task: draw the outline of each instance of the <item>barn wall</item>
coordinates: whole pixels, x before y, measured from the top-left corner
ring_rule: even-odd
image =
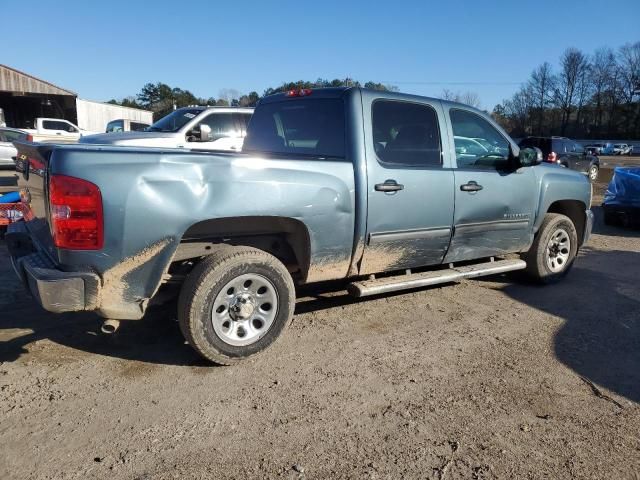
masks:
[[[86,130],[96,132],[104,132],[108,122],[118,119],[126,119],[144,122],[149,124],[153,123],[153,112],[144,110],[97,102],[80,99],[76,99],[77,119],[79,127]]]

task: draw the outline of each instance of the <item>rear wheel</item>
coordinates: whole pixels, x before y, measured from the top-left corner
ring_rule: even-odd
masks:
[[[181,329],[186,339],[194,349],[210,361],[225,365],[233,364],[266,350],[279,336],[291,319],[295,303],[295,290],[290,274],[280,261],[264,251],[246,247],[225,247],[198,264],[186,279],[179,296],[178,315]]]
[[[590,166],[588,173],[589,179],[591,182],[595,182],[597,179],[599,174],[599,170],[598,166],[594,164]]]
[[[526,272],[530,278],[538,282],[546,284],[556,282],[565,276],[572,266],[577,253],[578,243],[578,237],[574,224],[567,216],[555,213],[547,213],[530,249],[524,256],[527,265]]]

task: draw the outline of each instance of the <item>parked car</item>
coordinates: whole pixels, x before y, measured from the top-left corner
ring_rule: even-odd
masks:
[[[599,172],[600,164],[599,159],[597,155],[589,154],[582,145],[566,137],[528,137],[520,141],[520,147],[537,147],[542,151],[546,162],[550,163],[554,163],[585,174],[593,182],[597,180]]]
[[[634,147],[627,144],[614,144],[614,154],[619,155],[631,155]]]
[[[614,148],[613,144],[609,143],[595,143],[584,146],[586,152],[592,155],[614,155]]]
[[[21,140],[26,140],[27,132],[23,130],[5,127],[0,127],[0,167],[15,167],[15,159],[17,154],[17,150],[13,144],[14,141]]]
[[[89,131],[83,130],[67,120],[55,118],[41,118],[35,118],[34,125],[35,129],[21,129],[27,132],[29,141],[37,142],[56,143],[75,143],[84,135],[90,135],[94,133]]]
[[[201,355],[214,362],[228,365],[253,356],[271,346],[292,318],[297,285],[333,280],[344,280],[352,296],[363,297],[521,269],[541,284],[556,282],[568,273],[579,249],[589,238],[593,221],[590,184],[582,174],[542,162],[542,153],[536,148],[520,148],[488,115],[462,104],[428,98],[352,87],[292,91],[263,98],[252,116],[242,153],[123,148],[87,145],[19,145],[17,169],[24,196],[30,199],[31,216],[9,227],[7,242],[16,271],[41,305],[53,312],[91,310],[106,318],[103,330],[114,331],[118,320],[140,319],[161,286],[179,286],[178,317],[184,337]],[[471,139],[482,147],[456,151],[456,139]]]
[[[106,127],[106,133],[113,133],[135,131],[143,131],[151,125],[143,122],[126,119],[117,119],[109,122]]]
[[[95,144],[178,148],[240,151],[249,121],[253,112],[253,108],[217,107],[196,107],[179,108],[142,131],[101,134],[81,138],[80,143]]]

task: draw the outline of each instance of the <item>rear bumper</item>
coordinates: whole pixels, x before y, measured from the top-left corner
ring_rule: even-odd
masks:
[[[585,212],[586,217],[585,222],[585,227],[582,241],[582,245],[586,244],[586,242],[590,239],[592,232],[594,221],[594,214],[590,209]]]
[[[34,248],[23,222],[18,222],[9,226],[5,239],[11,255],[12,264],[16,273],[26,288],[44,309],[56,313],[87,310],[94,310],[96,306],[100,283],[99,277],[95,273],[89,272],[66,272],[53,262],[43,253]]]

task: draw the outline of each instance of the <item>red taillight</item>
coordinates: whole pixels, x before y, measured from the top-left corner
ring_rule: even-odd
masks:
[[[101,193],[97,186],[85,180],[68,176],[53,174],[50,179],[49,188],[50,214],[52,231],[55,246],[59,248],[79,250],[98,250],[102,248],[104,239],[103,230],[103,213]]]
[[[33,135],[31,134],[27,134],[26,139],[26,141],[31,142],[33,142]]]
[[[298,97],[307,96],[312,94],[312,90],[310,89],[291,89],[293,90],[288,90],[285,95],[288,97]]]
[[[554,152],[552,152],[548,154],[547,159],[546,161],[552,163],[556,163],[557,158],[557,154]]]

